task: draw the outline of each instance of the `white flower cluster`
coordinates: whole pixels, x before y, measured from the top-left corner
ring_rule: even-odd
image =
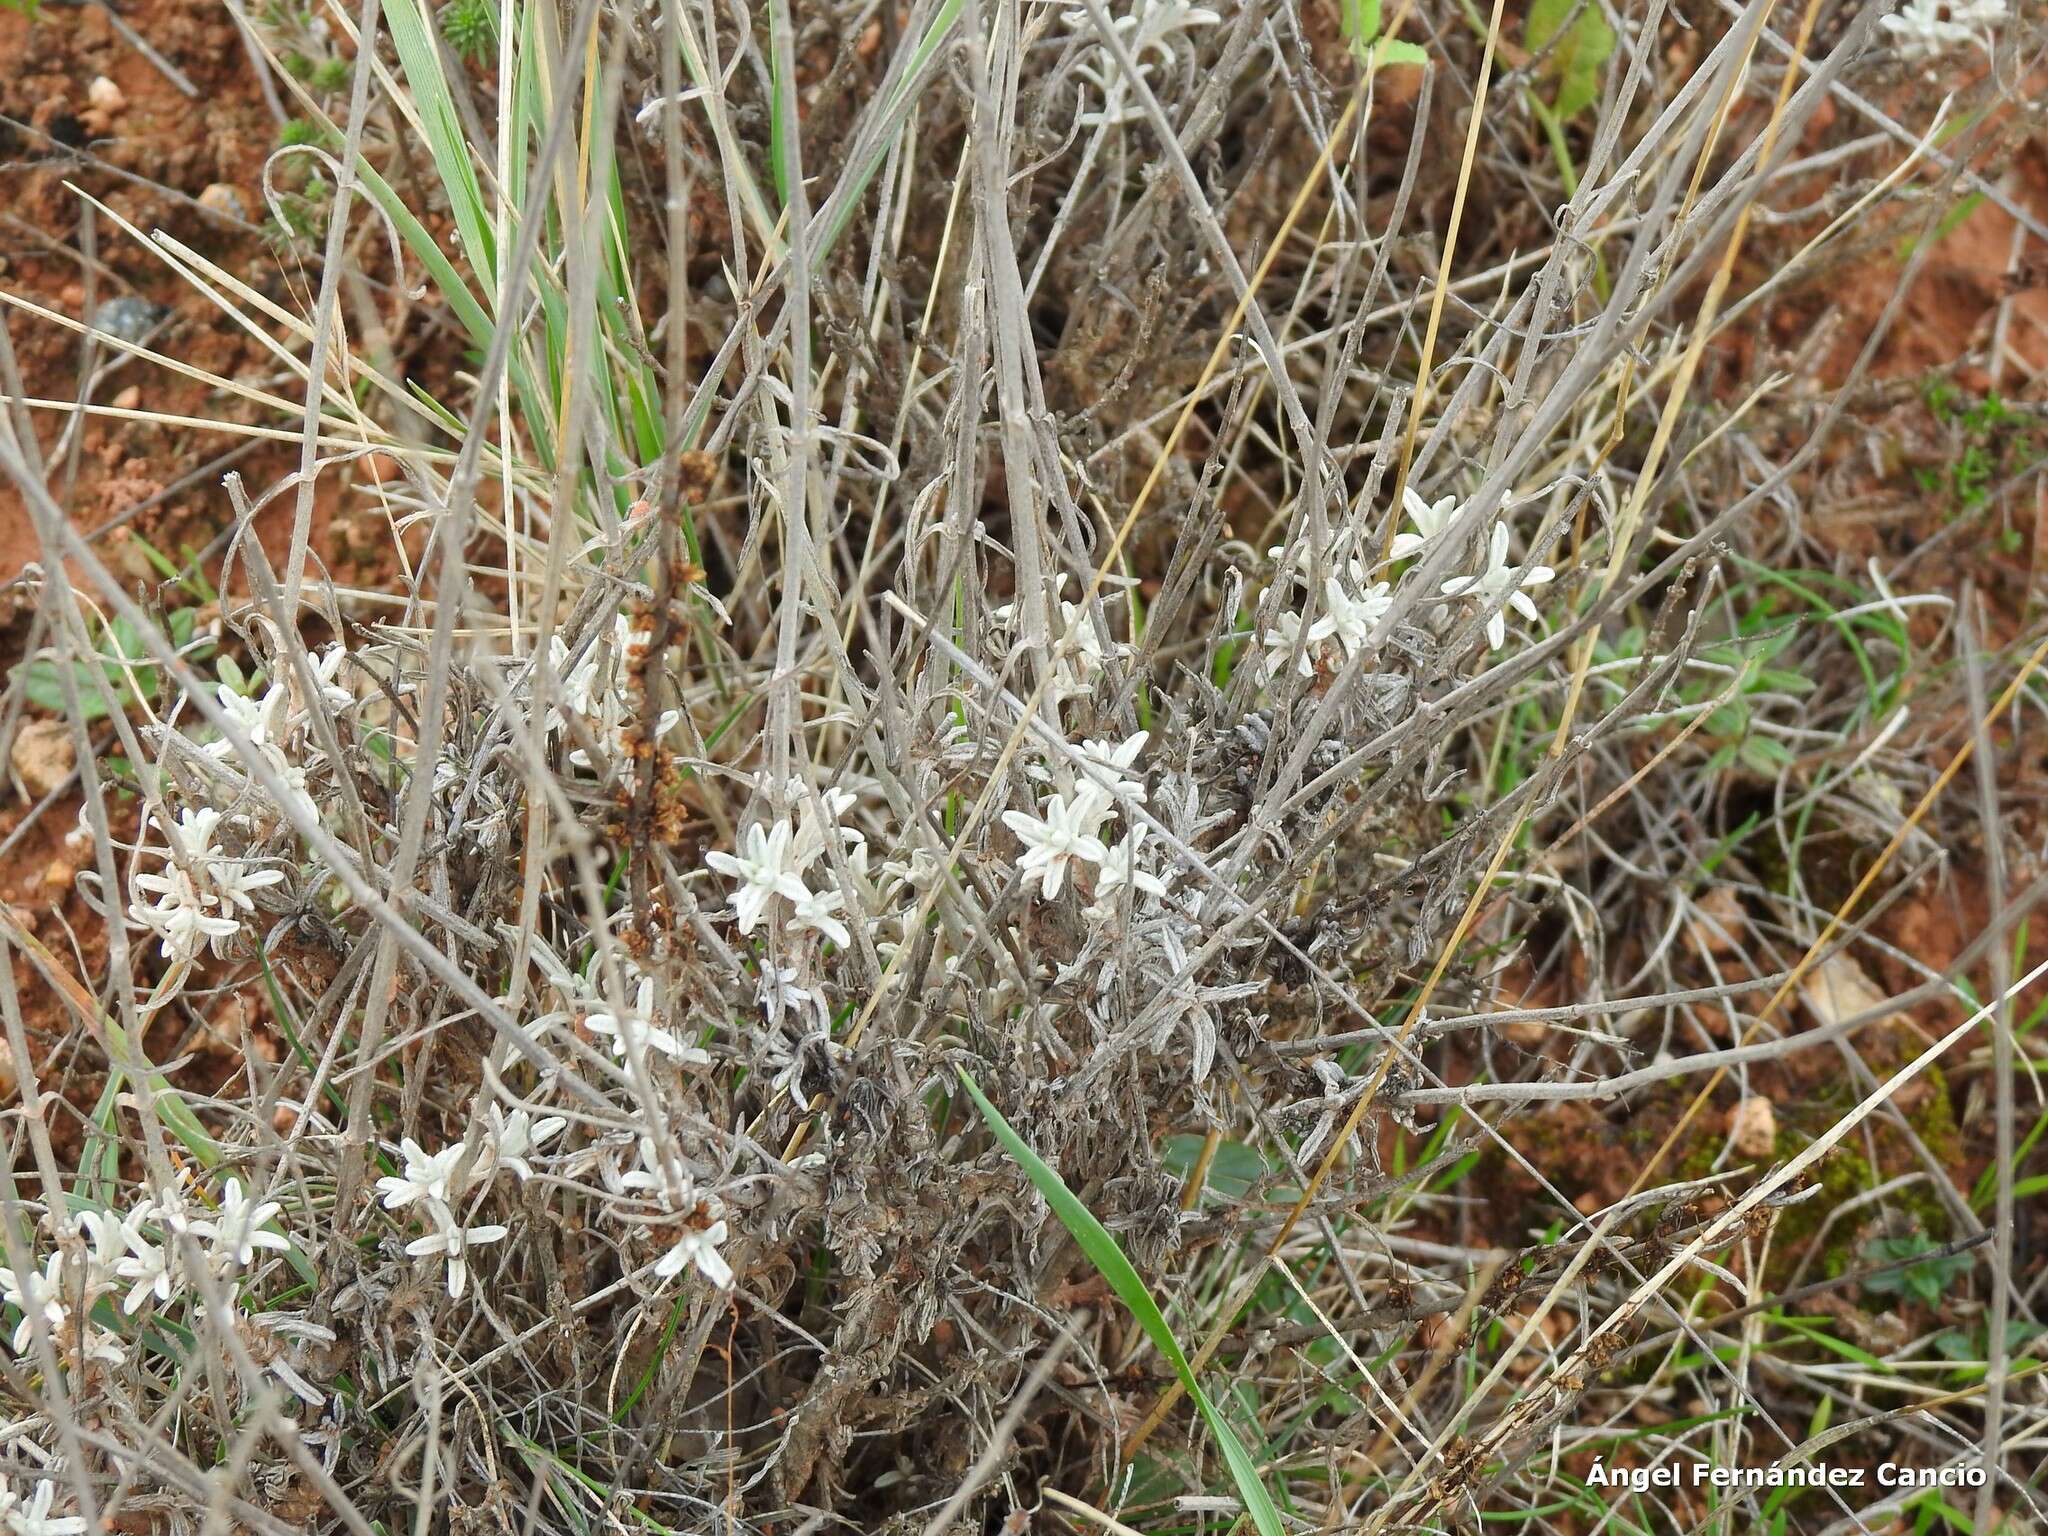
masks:
[[[455,1207],[467,1195],[488,1185],[501,1172],[512,1172],[522,1184],[535,1176],[528,1157],[565,1130],[567,1121],[553,1115],[536,1120],[528,1109],[517,1106],[508,1115],[500,1105],[491,1103],[479,1128],[479,1143],[475,1150],[462,1141],[430,1154],[409,1136],[394,1149],[403,1160],[403,1173],[381,1177],[375,1186],[386,1210],[400,1210],[417,1205],[431,1231],[405,1245],[408,1256],[445,1258],[447,1291],[452,1299],[462,1298],[468,1283],[467,1251],[503,1240],[511,1229],[502,1223],[474,1223],[457,1215]]]
[[[630,665],[645,653],[653,636],[648,628],[636,625],[624,614],[617,614],[608,637],[587,646],[580,660],[571,666],[569,647],[558,634],[550,638],[550,664],[560,681],[560,704],[549,712],[545,732],[551,737],[567,728],[567,718],[573,714],[614,759],[622,759],[627,752],[634,702],[630,685]],[[665,710],[655,725],[655,737],[667,734],[682,718],[679,710]],[[593,765],[587,748],[575,745],[567,755],[571,765],[589,770]]]
[[[701,1194],[687,1175],[668,1166],[653,1138],[642,1136],[638,1143],[639,1166],[618,1175],[615,1182],[620,1192],[644,1195],[654,1200],[666,1222],[676,1225],[678,1235],[654,1267],[654,1273],[665,1280],[693,1267],[717,1289],[731,1288],[735,1274],[719,1249],[729,1236],[720,1201]]]
[[[1192,55],[1195,45],[1191,33],[1221,23],[1219,11],[1184,0],[1132,0],[1131,8],[1111,22],[1148,84],[1156,84],[1156,72],[1161,64],[1171,66]],[[1143,116],[1133,99],[1129,79],[1109,49],[1098,41],[1076,70],[1101,93],[1102,106],[1081,112],[1078,121],[1088,127],[1127,122]],[[1087,12],[1075,6],[1069,13],[1088,25]]]
[[[732,1284],[732,1273],[717,1250],[728,1234],[718,1202],[697,1194],[686,1172],[664,1168],[651,1136],[639,1135],[640,1168],[621,1174],[614,1163],[621,1144],[615,1137],[581,1149],[559,1151],[569,1120],[524,1104],[504,1105],[489,1087],[481,1092],[469,1118],[475,1127],[470,1136],[431,1152],[410,1136],[389,1148],[400,1170],[377,1179],[374,1195],[385,1209],[418,1217],[428,1230],[404,1244],[408,1256],[442,1262],[448,1296],[459,1300],[469,1291],[471,1251],[504,1241],[513,1231],[508,1221],[479,1219],[501,1176],[509,1175],[522,1186],[543,1174],[574,1181],[597,1166],[613,1195],[653,1199],[663,1223],[680,1222],[686,1229],[655,1267],[655,1275],[669,1279],[691,1264],[720,1287]],[[539,962],[564,1006],[536,1021],[543,1031],[578,1023],[622,1050],[639,1050],[643,1068],[659,1057],[689,1067],[711,1060],[660,1021],[653,978],[634,972],[635,1007],[630,1013],[592,1013],[592,986],[538,944]],[[644,1206],[623,1211],[631,1235],[646,1230],[648,1212]],[[644,1126],[655,1111],[634,1103],[626,1111]],[[685,1080],[668,1077],[662,1086],[672,1089]],[[497,1214],[509,1214],[501,1200]]]
[[[1110,636],[1093,606],[1064,598],[1067,576],[1060,572],[1051,583],[1057,613],[1047,615],[1053,632],[1049,638],[1054,659],[1046,695],[1057,705],[1091,693],[1111,656],[1122,657],[1128,650]],[[1014,603],[995,608],[989,617],[1001,631],[1015,631],[1019,607]],[[1061,649],[1061,638],[1070,634],[1073,638]]]
[[[1275,675],[1286,666],[1289,657],[1298,655],[1297,668],[1300,677],[1312,677],[1324,640],[1337,639],[1347,659],[1365,648],[1369,633],[1392,606],[1391,585],[1387,582],[1368,583],[1366,567],[1362,561],[1354,557],[1344,562],[1347,581],[1334,574],[1325,578],[1322,616],[1304,626],[1302,613],[1289,609],[1281,611],[1265,639],[1270,669]]]
[[[1132,819],[1122,840],[1112,846],[1103,836],[1107,823],[1129,807],[1145,803],[1147,792],[1142,776],[1132,772],[1150,734],[1141,730],[1120,743],[1089,739],[1080,744],[1077,787],[1048,795],[1036,813],[1004,811],[1002,820],[1018,838],[1024,850],[1017,864],[1027,884],[1036,884],[1043,898],[1054,899],[1080,864],[1094,865],[1093,907],[1107,911],[1112,893],[1120,886],[1159,898],[1167,894],[1165,882],[1140,859],[1147,828]]]
[[[585,1014],[584,1026],[591,1034],[610,1039],[614,1055],[623,1059],[652,1050],[669,1059],[688,1066],[710,1065],[710,1054],[684,1041],[677,1033],[663,1026],[656,1008],[654,978],[640,974],[635,984],[633,1005],[623,1010],[598,1009]]]
[[[157,938],[160,955],[173,967],[168,985],[159,992],[157,1006],[177,994],[186,972],[208,948],[220,956],[257,909],[254,892],[282,883],[284,871],[232,853],[223,846],[223,831],[254,835],[262,818],[244,809],[232,814],[201,804],[170,813],[159,808],[155,820],[165,839],[161,848],[145,843],[138,853],[163,865],[132,874],[128,917]],[[297,688],[291,672],[269,682],[259,698],[222,683],[215,690],[218,707],[250,741],[263,761],[309,819],[319,815],[307,791],[307,763],[320,755],[311,727],[315,710],[337,710],[353,698],[336,680],[348,652],[336,643],[312,657],[313,691],[310,699]],[[199,747],[202,761],[216,765],[224,781],[237,765],[236,748],[223,736]]]
[[[1308,620],[1299,606],[1280,607],[1263,636],[1269,678],[1280,677],[1292,657],[1300,677],[1313,677],[1320,666],[1331,670],[1367,649],[1372,631],[1392,607],[1394,590],[1389,580],[1372,580],[1375,573],[1365,560],[1350,552],[1351,533],[1339,534],[1329,560],[1342,571],[1325,577],[1320,616]],[[1495,522],[1488,531],[1485,564],[1478,570],[1442,580],[1438,598],[1478,600],[1488,611],[1485,632],[1490,649],[1498,650],[1506,641],[1506,613],[1510,610],[1533,623],[1541,616],[1528,590],[1550,583],[1555,572],[1540,563],[1518,568],[1510,556],[1510,531],[1504,522]],[[1423,554],[1443,537],[1459,515],[1455,496],[1427,502],[1410,487],[1404,491],[1403,506],[1408,526],[1397,534],[1388,550],[1389,562]],[[1342,656],[1328,647],[1333,640]]]
[[[337,680],[348,653],[338,641],[310,655],[313,695],[309,698],[300,692],[294,672],[281,667],[282,676],[269,681],[260,699],[223,684],[215,689],[218,706],[253,743],[265,762],[309,816],[317,813],[307,792],[306,761],[319,752],[312,728],[314,710],[340,710],[353,701],[353,694]],[[236,749],[224,736],[201,749],[224,767],[235,766]]]
[[[183,810],[169,827],[162,871],[134,874],[130,916],[160,939],[160,954],[178,967],[189,967],[210,943],[217,956],[241,930],[242,917],[256,910],[252,892],[283,881],[282,870],[254,867],[249,861],[229,855],[218,843],[223,814],[210,806]]]
[[[842,916],[845,896],[837,890],[814,891],[806,881],[807,874],[836,839],[842,856],[857,875],[866,875],[867,847],[864,833],[841,822],[858,801],[850,791],[834,788],[821,792],[824,815],[819,817],[802,781],[792,781],[786,792],[804,808],[795,824],[786,817],[748,827],[739,853],[712,852],[705,857],[708,867],[734,882],[733,908],[741,933],[751,933],[767,916],[778,899],[788,903],[788,929],[793,932],[813,931],[844,949],[851,945],[851,934]]]
[[[1958,47],[1977,44],[1989,49],[1992,29],[2007,18],[2006,0],[1907,0],[1896,13],[1881,18],[1879,25],[1888,31],[1901,55],[1915,62],[1935,59]]]
[[[215,1279],[225,1281],[253,1267],[260,1252],[289,1252],[290,1240],[276,1229],[281,1210],[278,1202],[249,1197],[239,1179],[229,1176],[214,1199],[191,1183],[155,1191],[125,1211],[87,1209],[76,1214],[76,1225],[65,1225],[39,1270],[0,1268],[0,1300],[21,1314],[9,1344],[16,1356],[29,1356],[38,1324],[47,1330],[61,1359],[76,1350],[87,1360],[116,1365],[127,1357],[123,1337],[92,1320],[93,1307],[102,1297],[119,1296],[119,1313],[131,1318],[152,1302],[159,1311],[187,1301],[197,1281],[187,1264],[202,1263]]]

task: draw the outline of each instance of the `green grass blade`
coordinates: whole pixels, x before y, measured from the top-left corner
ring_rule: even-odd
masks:
[[[1261,1536],[1284,1536],[1280,1517],[1249,1454],[1200,1386],[1188,1360],[1144,1282],[1112,1236],[1065,1184],[1057,1172],[1037,1156],[986,1098],[970,1074],[961,1069],[960,1079],[998,1140],[1023,1169],[1083,1251],[1122,1300],[1161,1354],[1168,1360],[1218,1442],[1245,1508]]]
[[[493,302],[498,274],[495,241],[481,185],[442,67],[442,60],[431,24],[415,0],[387,0],[384,14],[423,125],[427,142],[469,263],[482,280]]]
[[[814,251],[814,259],[822,262],[851,221],[868,185],[885,160],[890,143],[922,88],[924,71],[958,20],[963,0],[946,0],[917,46],[887,112],[888,129],[843,186],[833,196],[834,209],[828,213]]]

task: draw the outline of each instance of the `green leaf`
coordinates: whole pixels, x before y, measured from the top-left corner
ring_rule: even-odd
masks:
[[[1238,1141],[1220,1141],[1208,1168],[1207,1189],[1228,1200],[1245,1200],[1255,1183],[1270,1171],[1267,1161],[1256,1149]],[[1187,1134],[1168,1137],[1161,1148],[1161,1164],[1168,1171],[1184,1179],[1196,1166],[1204,1140],[1203,1136]]]
[[[1932,1342],[1935,1351],[1944,1358],[1953,1362],[1980,1362],[1984,1354],[1977,1343],[1960,1330],[1949,1329],[1935,1336]]]
[[[1373,43],[1378,39],[1381,25],[1381,0],[1342,0],[1341,9],[1342,33],[1354,56],[1362,64],[1368,62],[1368,53]]]
[[[1375,69],[1401,65],[1424,66],[1428,61],[1428,55],[1421,45],[1393,38],[1381,38],[1373,50],[1373,65]]]
[[[1615,38],[1597,0],[1532,0],[1524,30],[1525,45],[1531,53],[1541,53],[1555,41],[1546,65],[1557,86],[1551,106],[1560,119],[1569,119],[1598,101],[1602,70],[1614,50]],[[1578,15],[1560,37],[1559,30],[1577,8]]]
[[[420,117],[423,131],[466,257],[491,293],[498,277],[495,242],[482,189],[430,25],[417,0],[388,0],[383,13]]]
[[[1261,1536],[1284,1536],[1280,1517],[1249,1454],[1196,1380],[1191,1365],[1146,1286],[1113,1237],[1071,1191],[1056,1171],[1037,1156],[986,1098],[972,1077],[962,1068],[960,1079],[998,1140],[1022,1168],[1098,1271],[1118,1294],[1162,1356],[1167,1359],[1211,1431],[1229,1467],[1240,1498]]]
[[[60,715],[66,712],[66,701],[61,675],[53,661],[39,660],[27,665],[23,679],[23,691],[28,700],[44,710]],[[82,664],[74,664],[73,674],[78,692],[81,716],[88,722],[104,717],[107,712],[106,704],[92,685],[92,672]]]
[[[944,0],[914,51],[887,108],[886,119],[889,135],[893,136],[923,85],[925,69],[955,25],[962,10],[963,0]],[[839,211],[822,225],[813,259],[822,261],[849,224],[859,206],[859,200],[886,157],[888,145],[885,139],[870,153],[864,163],[848,172],[845,193],[835,193],[833,200]]]

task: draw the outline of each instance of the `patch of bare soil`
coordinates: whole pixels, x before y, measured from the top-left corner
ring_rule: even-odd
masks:
[[[151,562],[128,543],[139,538],[174,561],[207,547],[230,521],[220,478],[231,468],[259,490],[297,467],[296,445],[258,442],[222,426],[279,423],[259,406],[194,375],[210,375],[296,399],[301,386],[243,326],[174,272],[118,221],[148,236],[159,230],[285,309],[304,314],[319,275],[279,241],[263,194],[266,163],[279,146],[282,127],[227,12],[211,0],[133,0],[120,18],[162,58],[161,68],[121,35],[103,6],[46,4],[34,19],[0,8],[0,141],[0,277],[17,299],[6,317],[27,395],[50,404],[34,413],[58,500],[79,530],[96,536],[101,557],[140,583],[157,575]],[[332,573],[372,585],[384,570],[383,537],[349,538],[335,521],[366,472],[351,464],[316,481],[314,547]],[[33,523],[15,486],[0,483],[0,584],[42,557]],[[89,320],[173,361],[182,373],[86,340],[63,323]],[[263,510],[255,526],[274,559],[289,542],[291,497]],[[18,620],[23,589],[8,585],[0,618]],[[100,409],[68,438],[79,401]],[[130,411],[174,419],[135,420]],[[20,644],[18,621],[6,641]]]

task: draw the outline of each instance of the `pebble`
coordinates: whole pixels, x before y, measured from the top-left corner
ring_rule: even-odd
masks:
[[[197,200],[202,207],[213,213],[240,221],[246,219],[245,207],[238,190],[228,184],[216,182],[204,188]]]
[[[1697,912],[1689,919],[1689,931],[1697,944],[1715,957],[1726,957],[1734,953],[1745,930],[1745,915],[1739,897],[1730,886],[1714,886],[1697,900]]]
[[[167,308],[134,295],[123,295],[100,305],[94,312],[89,323],[96,329],[131,344],[139,344],[170,313]]]
[[[125,411],[133,411],[139,408],[141,401],[141,392],[138,385],[131,385],[124,388],[113,397],[111,404],[113,408]]]
[[[125,94],[115,82],[105,75],[94,77],[87,89],[87,98],[92,108],[104,113],[111,114],[119,112],[126,104]]]
[[[1774,1104],[1769,1098],[1753,1094],[1741,1100],[1729,1114],[1729,1137],[1736,1154],[1746,1158],[1758,1159],[1770,1157],[1774,1153],[1777,1134]]]
[[[50,720],[23,720],[13,740],[10,756],[13,771],[32,799],[40,799],[69,780],[76,766],[76,750],[72,729],[66,722]]]
[[[1550,1027],[1538,1021],[1519,1020],[1510,1022],[1502,1026],[1503,1032],[1510,1041],[1516,1045],[1531,1050],[1540,1048],[1548,1041]]]

